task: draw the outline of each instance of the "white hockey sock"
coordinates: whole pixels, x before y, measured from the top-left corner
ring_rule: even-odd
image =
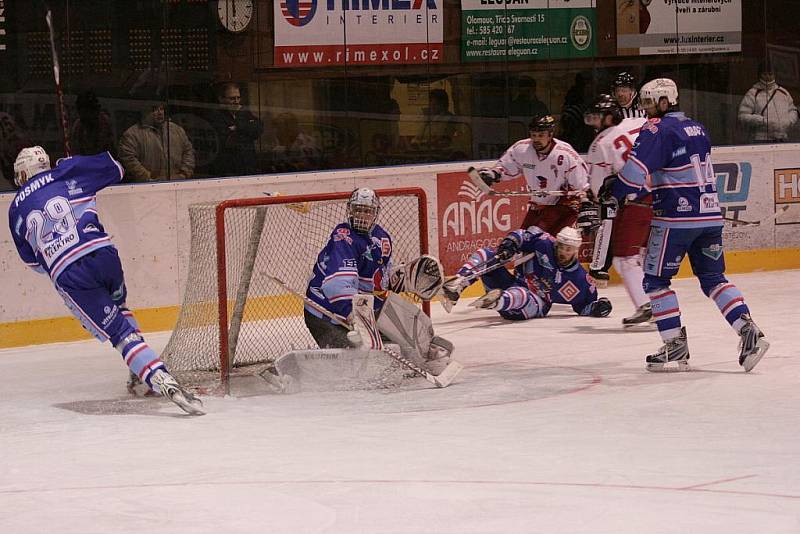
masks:
[[[650,301],[645,293],[642,285],[644,274],[639,255],[624,257],[614,257],[612,261],[615,270],[619,273],[622,278],[624,286],[629,297],[637,309]]]

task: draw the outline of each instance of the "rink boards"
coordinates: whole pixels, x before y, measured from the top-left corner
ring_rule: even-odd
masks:
[[[430,252],[453,266],[476,246],[493,245],[499,236],[514,228],[525,206],[510,202],[508,197],[485,198],[469,188],[465,171],[468,166],[485,166],[492,162],[457,163],[306,173],[290,175],[270,175],[164,183],[121,185],[110,188],[97,196],[100,216],[121,254],[129,292],[129,306],[134,310],[144,331],[170,330],[174,324],[186,281],[189,251],[189,204],[255,196],[274,191],[289,194],[347,191],[362,185],[375,188],[420,187],[427,191]],[[760,224],[743,226],[727,222],[724,234],[728,272],[742,272],[800,268],[800,147],[794,144],[716,148],[712,154],[721,204],[726,210],[726,217]],[[4,244],[0,254],[5,283],[0,286],[0,348],[81,339],[88,337],[75,320],[65,315],[66,310],[48,280],[28,269],[18,258],[7,226],[0,230]],[[6,212],[14,195],[0,193],[0,205]],[[691,275],[685,261],[680,275]]]

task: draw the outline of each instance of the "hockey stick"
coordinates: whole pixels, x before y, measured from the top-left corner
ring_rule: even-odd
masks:
[[[768,216],[756,221],[750,221],[731,218],[727,217],[723,217],[724,222],[729,222],[736,226],[742,225],[743,226],[760,226],[761,224],[769,221],[775,219],[789,208],[790,204],[784,204],[780,209],[776,210],[776,214]]]
[[[57,100],[63,137],[63,143],[66,158],[71,156],[71,152],[63,91],[60,80],[60,66],[56,48],[54,30],[52,20],[52,12],[48,6],[46,20],[49,30],[52,58]]]
[[[582,193],[579,191],[564,191],[560,190],[548,191],[518,191],[506,192],[494,190],[482,180],[477,170],[473,167],[469,167],[467,171],[470,180],[485,194],[492,196],[516,196],[537,197],[560,196],[576,196]]]
[[[493,265],[488,265],[495,257],[480,264],[473,268],[471,273],[467,278],[472,281],[476,280],[486,274],[512,263],[514,267],[526,262],[536,255],[534,251],[530,253],[519,257],[513,257],[505,261],[499,261]]]
[[[424,378],[429,382],[440,388],[447,387],[463,368],[463,365],[454,360],[450,362],[440,374],[434,375],[416,364],[414,362],[391,349],[386,346],[381,350],[403,366],[413,371]],[[266,276],[283,287],[285,290],[303,300],[305,304],[326,316],[335,323],[350,331],[354,330],[352,326],[338,316],[312,300],[296,291],[280,279],[270,275]]]

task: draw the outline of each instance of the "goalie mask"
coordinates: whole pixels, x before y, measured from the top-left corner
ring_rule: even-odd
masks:
[[[348,221],[352,229],[359,233],[369,234],[376,224],[380,208],[380,202],[378,196],[372,189],[366,188],[360,188],[353,191],[347,204],[347,209]]]
[[[35,175],[51,169],[50,160],[45,150],[40,146],[35,146],[22,149],[19,153],[14,163],[15,183],[18,187],[22,187],[26,183]]]
[[[564,267],[568,266],[576,260],[582,241],[581,235],[575,228],[569,227],[565,227],[556,235],[556,246],[555,248],[557,261],[560,266]]]

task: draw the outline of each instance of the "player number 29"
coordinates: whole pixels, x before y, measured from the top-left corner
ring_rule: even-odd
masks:
[[[45,204],[43,211],[37,210],[32,211],[27,215],[26,224],[28,235],[34,233],[36,237],[37,243],[41,244],[53,239],[52,234],[63,234],[75,227],[77,222],[69,202],[65,197],[54,197]],[[45,235],[45,229],[49,221],[52,225],[52,231]]]

